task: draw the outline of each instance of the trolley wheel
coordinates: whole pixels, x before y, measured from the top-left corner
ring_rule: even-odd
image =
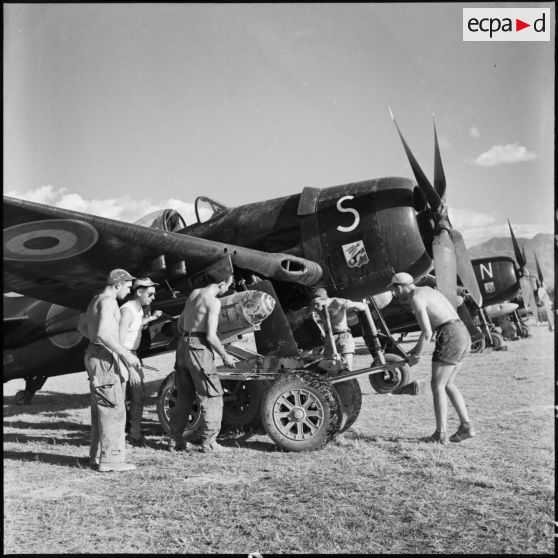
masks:
[[[486,343],[484,336],[482,336],[482,337],[476,340],[471,342],[470,352],[473,353],[480,353],[485,349]]]
[[[270,383],[264,380],[241,381],[243,380],[222,380],[221,383],[224,390],[223,403],[224,403],[222,424],[223,428],[247,428],[261,426],[261,405],[263,396]]]
[[[173,371],[163,381],[160,386],[158,391],[156,408],[160,424],[165,434],[170,435],[170,414],[171,410],[175,405],[177,394],[175,382],[175,375]],[[198,398],[196,394],[194,403],[187,422],[183,435],[184,439],[193,440],[200,426],[200,407]]]
[[[362,404],[362,394],[360,385],[356,379],[346,381],[337,383],[332,385],[335,394],[338,398],[338,403],[341,414],[341,418],[338,433],[341,434],[351,427],[358,418]]]
[[[376,392],[382,394],[387,394],[392,392],[396,389],[409,383],[410,379],[410,367],[405,363],[400,367],[369,375],[369,382]],[[394,363],[404,361],[401,356],[391,353],[386,353],[385,356],[386,363]],[[380,364],[378,360],[374,360],[374,365],[378,365]]]
[[[341,416],[336,396],[332,385],[313,374],[304,372],[285,374],[274,382],[264,396],[262,402],[262,421],[265,429],[270,438],[282,449],[295,452],[316,450],[321,448],[334,438],[339,428]]]
[[[492,332],[491,337],[492,347],[494,351],[498,351],[502,349],[504,345],[504,340],[502,335],[496,332]]]
[[[528,326],[527,326],[523,324],[519,326],[518,331],[520,337],[525,338],[529,337],[531,335]]]

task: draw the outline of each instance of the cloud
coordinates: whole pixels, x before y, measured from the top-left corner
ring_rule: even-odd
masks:
[[[474,126],[472,126],[469,131],[470,135],[475,138],[479,138],[480,137],[480,133],[478,129]]]
[[[450,209],[449,214],[452,225],[461,233],[468,248],[482,243],[494,237],[509,237],[509,230],[507,222],[496,222],[497,218],[491,214],[478,213],[466,210]],[[553,230],[547,226],[538,223],[534,224],[517,224],[513,223],[513,230],[517,237],[531,238],[540,233],[553,234]]]
[[[156,201],[146,198],[140,200],[132,199],[129,195],[116,198],[100,199],[87,199],[76,193],[68,192],[67,188],[58,188],[48,185],[23,193],[17,191],[5,192],[8,196],[50,205],[62,208],[119,220],[127,222],[134,222],[146,215],[155,211],[169,208],[176,209],[183,217],[188,225],[193,224],[196,220],[193,204],[184,202],[173,198],[165,200]]]
[[[516,142],[512,144],[500,145],[495,145],[472,161],[472,165],[483,167],[490,167],[521,162],[530,161],[539,158],[537,154],[529,151],[524,147]]]

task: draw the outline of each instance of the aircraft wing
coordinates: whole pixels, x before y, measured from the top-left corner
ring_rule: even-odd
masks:
[[[72,308],[84,310],[94,293],[103,287],[108,272],[115,268],[123,268],[136,276],[149,273],[155,260],[162,254],[174,261],[185,261],[187,275],[191,276],[228,255],[233,265],[276,280],[312,285],[321,278],[322,270],[315,262],[287,254],[263,252],[173,232],[161,230],[4,196],[4,234],[3,238],[4,292],[12,291]]]

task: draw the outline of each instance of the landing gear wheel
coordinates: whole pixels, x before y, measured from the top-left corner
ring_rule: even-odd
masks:
[[[520,325],[518,329],[519,336],[523,338],[526,338],[530,336],[531,335],[528,326],[524,325]]]
[[[358,381],[355,379],[333,384],[334,392],[338,399],[338,403],[341,414],[341,419],[338,433],[341,434],[351,427],[358,418],[362,404],[362,393]]]
[[[33,397],[34,393],[30,393],[24,390],[20,390],[15,394],[14,399],[15,403],[18,405],[28,405],[31,401]]]
[[[392,392],[396,389],[409,383],[410,379],[410,367],[404,362],[401,367],[369,375],[369,382],[376,392],[380,394],[387,394]],[[387,353],[384,356],[387,363],[403,362],[403,358],[397,354]],[[375,360],[373,364],[375,365],[379,365],[379,361]]]
[[[262,421],[265,429],[270,438],[282,449],[295,452],[316,450],[321,448],[334,438],[339,428],[341,415],[333,387],[329,383],[314,375],[306,373],[302,374],[285,374],[275,381],[264,396],[262,402]]]
[[[501,350],[504,345],[504,341],[503,336],[496,332],[492,332],[491,334],[492,350],[497,351]]]
[[[471,342],[471,346],[470,351],[472,353],[481,353],[485,348],[486,344],[484,336],[479,339]]]
[[[223,428],[256,428],[261,425],[261,404],[263,396],[270,382],[259,380],[248,381],[236,380],[222,380],[221,383],[224,390],[223,403],[224,403],[222,424]]]
[[[176,402],[177,392],[175,382],[175,373],[173,372],[165,378],[158,391],[156,409],[161,426],[165,434],[170,435],[170,413]],[[193,440],[200,426],[200,407],[198,398],[196,393],[196,396],[193,407],[189,415],[188,420],[183,435],[184,439]]]

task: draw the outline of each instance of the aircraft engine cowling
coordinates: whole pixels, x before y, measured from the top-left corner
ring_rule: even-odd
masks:
[[[482,294],[483,300],[485,305],[489,305],[498,304],[516,297],[520,291],[520,287],[518,281],[518,273],[513,259],[505,256],[498,256],[494,257],[481,258],[472,260],[473,268]]]
[[[432,261],[422,237],[429,223],[424,218],[419,227],[417,200],[421,199],[413,182],[405,178],[383,178],[323,189],[305,188],[301,196],[298,211],[304,256],[314,261],[326,263],[321,267],[329,271],[322,279],[322,285],[347,298],[358,299],[385,291],[393,272],[405,271],[416,277],[426,273],[432,268]]]

